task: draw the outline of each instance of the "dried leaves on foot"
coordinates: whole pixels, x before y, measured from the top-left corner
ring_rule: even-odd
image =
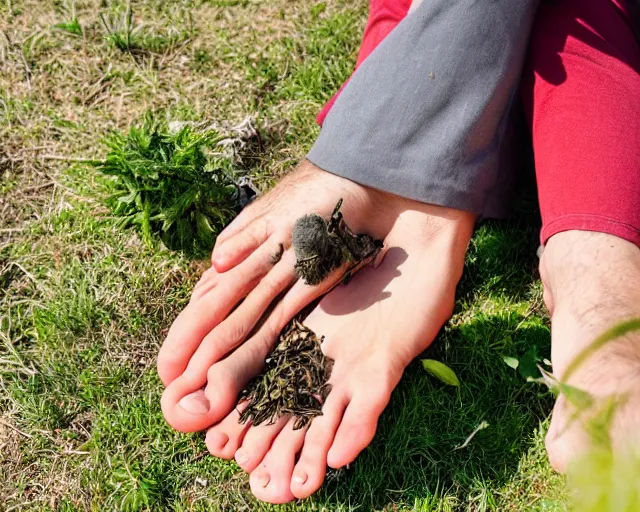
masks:
[[[294,430],[306,426],[313,417],[320,415],[323,402],[331,389],[327,383],[333,362],[322,353],[321,346],[322,339],[318,339],[315,333],[294,319],[289,327],[280,337],[278,344],[265,362],[264,372],[250,382],[240,395],[240,400],[247,400],[248,404],[241,415],[239,420],[242,424],[251,419],[253,426],[267,422],[271,424],[284,415],[291,415],[295,417]]]

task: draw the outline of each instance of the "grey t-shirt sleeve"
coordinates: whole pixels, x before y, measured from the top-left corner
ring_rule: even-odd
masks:
[[[504,185],[501,181],[502,150],[507,136],[511,108],[516,96],[530,32],[539,0],[426,0],[400,23],[360,66],[337,99],[325,120],[320,135],[307,158],[320,168],[362,184],[423,202],[471,211],[485,217],[503,215]]]

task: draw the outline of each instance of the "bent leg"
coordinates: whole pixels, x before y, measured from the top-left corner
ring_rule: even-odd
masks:
[[[554,372],[560,379],[572,359],[605,330],[625,320],[640,316],[640,129],[640,48],[625,14],[615,3],[608,0],[565,0],[542,5],[536,21],[523,83],[523,93],[532,132],[542,220],[541,242],[546,245],[540,264],[546,302],[552,315],[552,359]],[[630,398],[613,423],[612,432],[614,443],[619,445],[627,434],[640,427],[640,334],[631,334],[608,345],[589,359],[569,381],[597,396],[631,392]],[[571,460],[588,446],[589,440],[577,421],[567,427],[571,411],[562,396],[556,404],[547,440],[550,459],[556,469],[564,471]]]
[[[356,64],[356,70],[360,65],[387,36],[407,14],[410,8],[422,0],[415,0],[413,3],[409,0],[370,0],[369,17],[364,31],[363,38]],[[327,115],[338,97],[346,85],[346,82],[323,108],[316,118],[318,124],[322,125]]]

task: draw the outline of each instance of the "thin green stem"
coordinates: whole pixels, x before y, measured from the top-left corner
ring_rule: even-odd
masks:
[[[581,367],[584,362],[603,346],[617,338],[625,335],[633,331],[640,330],[640,318],[635,318],[616,325],[606,331],[599,336],[587,347],[578,354],[569,365],[564,374],[562,380],[566,383],[572,375]]]

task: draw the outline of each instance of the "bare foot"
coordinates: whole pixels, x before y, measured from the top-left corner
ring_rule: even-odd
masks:
[[[611,235],[579,231],[568,231],[553,236],[548,243],[541,258],[540,268],[545,291],[545,301],[552,315],[552,362],[555,376],[561,380],[570,362],[600,334],[623,321],[640,317],[640,249],[627,241]],[[614,448],[622,446],[629,436],[640,428],[640,332],[634,332],[606,345],[589,358],[569,380],[570,384],[585,390],[598,399],[614,395],[628,395],[626,402],[617,412],[611,428],[611,434]],[[562,395],[555,404],[551,425],[545,442],[552,466],[560,472],[566,471],[569,463],[590,446],[590,441],[580,421],[570,421],[575,411]]]
[[[212,455],[225,458],[234,456],[239,465],[249,472],[251,489],[259,499],[273,503],[282,503],[309,496],[320,488],[324,480],[327,465],[338,468],[352,462],[374,437],[379,417],[385,408],[407,365],[430,344],[453,311],[455,289],[463,270],[465,252],[473,229],[474,215],[443,208],[413,203],[400,216],[384,242],[389,248],[381,265],[376,269],[369,267],[357,274],[351,282],[330,292],[304,322],[319,335],[324,335],[323,351],[335,361],[330,381],[332,389],[323,407],[323,415],[313,419],[308,429],[293,430],[293,421],[286,417],[274,425],[247,426],[238,424],[238,414],[235,410],[219,424],[209,429],[206,441]],[[229,357],[240,359],[239,350]]]
[[[325,293],[339,279],[339,275],[318,286],[312,287],[294,282],[294,257],[291,245],[291,236],[295,219],[312,211],[328,218],[340,197],[344,199],[342,211],[346,221],[354,231],[367,233],[377,238],[384,238],[407,202],[400,198],[362,186],[319,169],[308,162],[303,162],[296,171],[281,181],[273,190],[246,209],[220,235],[212,255],[213,266],[204,275],[194,290],[190,303],[175,320],[160,351],[157,364],[159,375],[167,387],[162,398],[162,409],[167,422],[180,431],[200,431],[219,421],[235,406],[238,393],[250,378],[259,372],[265,353],[291,318],[312,301]],[[238,365],[235,358],[225,357],[251,336],[251,342],[242,347],[241,354],[251,354],[250,363]],[[271,303],[282,294],[286,294],[264,325],[256,333],[252,331]],[[284,252],[276,264],[272,256],[279,254],[282,248]]]

